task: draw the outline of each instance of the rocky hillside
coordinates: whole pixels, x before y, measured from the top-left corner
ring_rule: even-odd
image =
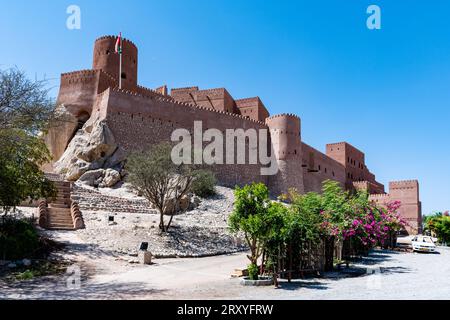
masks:
[[[183,214],[175,216],[172,228],[168,234],[161,235],[158,227],[159,217],[157,213],[148,206],[146,200],[132,193],[125,187],[114,189],[96,189],[77,184],[75,194],[83,210],[86,229],[77,231],[80,237],[88,243],[96,244],[103,249],[133,256],[137,254],[140,242],[148,242],[150,251],[157,257],[197,257],[238,252],[247,249],[242,239],[231,235],[227,228],[228,217],[233,209],[234,196],[232,190],[224,187],[217,187],[217,195],[209,199],[202,199],[198,207]]]

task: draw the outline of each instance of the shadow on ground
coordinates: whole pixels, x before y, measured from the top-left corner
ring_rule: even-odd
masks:
[[[79,289],[70,289],[67,285],[67,279],[61,279],[55,283],[55,279],[47,278],[34,281],[21,282],[6,286],[0,283],[0,299],[22,299],[33,300],[37,299],[54,300],[107,300],[130,299],[151,298],[151,295],[159,295],[164,294],[164,290],[148,289],[145,283],[138,282],[122,283],[114,283],[88,284],[82,281]]]
[[[308,281],[295,279],[290,282],[283,280],[279,281],[279,287],[275,290],[285,290],[290,291],[288,290],[294,291],[300,289],[309,289],[322,290],[326,290],[327,288],[326,284],[322,282],[316,281]]]

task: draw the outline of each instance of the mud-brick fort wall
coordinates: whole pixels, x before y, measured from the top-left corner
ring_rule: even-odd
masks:
[[[384,186],[376,181],[376,177],[368,169],[365,163],[365,154],[348,143],[344,142],[339,143],[329,144],[326,147],[326,155],[340,163],[345,167],[346,181],[345,185],[347,189],[351,189],[354,187],[353,182],[366,181],[370,182],[372,191],[378,193],[384,193]]]
[[[334,180],[339,182],[343,188],[346,184],[346,173],[345,168],[343,165],[319,151],[310,146],[305,143],[302,143],[302,160],[303,176],[305,188],[305,192],[321,192],[324,180]]]
[[[194,136],[194,121],[201,121],[204,131],[211,129],[216,129],[222,132],[224,137],[227,129],[242,128],[243,130],[252,129],[258,130],[267,128],[264,123],[247,119],[242,116],[209,109],[175,101],[160,96],[146,97],[137,94],[116,89],[110,89],[104,95],[103,102],[98,111],[106,121],[107,125],[112,131],[118,143],[128,152],[144,150],[163,141],[170,141],[174,129],[187,129],[191,134],[192,140]],[[219,181],[226,186],[233,186],[254,182],[268,183],[267,176],[261,176],[259,164],[218,164],[210,167],[216,174]],[[248,145],[245,152],[248,160]],[[226,155],[224,147],[223,154]],[[235,147],[235,158],[237,153]]]

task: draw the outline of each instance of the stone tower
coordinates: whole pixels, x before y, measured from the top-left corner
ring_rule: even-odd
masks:
[[[95,42],[93,57],[93,70],[102,70],[118,80],[119,74],[119,55],[115,53],[115,45],[118,38],[114,36],[105,36],[97,39]],[[138,50],[134,43],[126,39],[123,39],[122,72],[121,76],[122,78],[122,88],[126,90],[131,90],[136,89],[138,81],[137,75],[138,69]]]
[[[301,144],[301,129],[300,118],[294,115],[288,114],[283,114],[267,118],[265,123],[269,128],[272,147],[272,151],[275,155],[278,164],[279,170],[278,174],[270,178],[270,187],[273,195],[279,195],[286,192],[291,188],[296,188],[298,192],[304,193],[302,162],[301,153],[302,155]]]

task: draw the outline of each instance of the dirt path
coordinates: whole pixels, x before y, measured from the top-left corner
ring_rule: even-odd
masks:
[[[234,269],[245,266],[247,262],[246,254],[237,254],[196,259],[169,259],[155,260],[155,264],[148,266],[130,264],[127,259],[99,249],[80,240],[76,233],[64,232],[52,233],[54,238],[68,245],[62,257],[76,261],[81,270],[81,279],[80,288],[70,289],[67,285],[68,275],[51,277],[17,283],[7,287],[3,285],[0,289],[0,299],[264,299],[427,299],[447,299],[450,295],[450,250],[442,248],[438,254],[417,254],[382,251],[376,252],[360,263],[359,267],[373,271],[373,274],[354,278],[337,279],[330,273],[328,278],[299,280],[289,284],[284,282],[278,290],[272,287],[256,288],[239,286],[239,279],[232,279],[230,275]]]

